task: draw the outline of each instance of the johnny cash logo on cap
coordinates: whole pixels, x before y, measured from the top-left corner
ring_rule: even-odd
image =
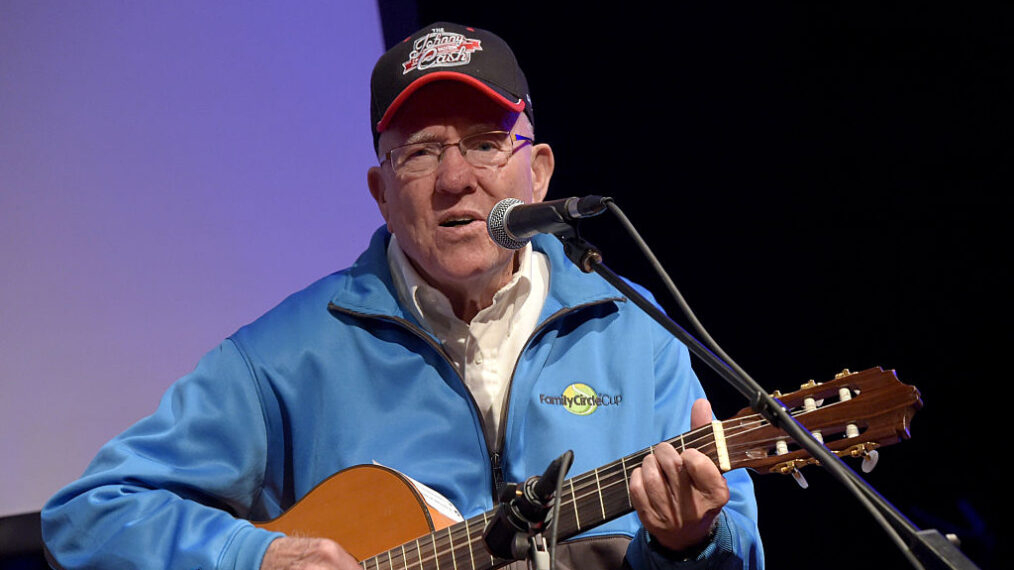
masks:
[[[436,81],[456,81],[469,85],[507,110],[525,114],[534,126],[533,109],[527,81],[511,49],[502,38],[486,30],[445,22],[436,22],[419,30],[393,46],[378,59],[371,76],[371,120],[373,128],[375,150],[378,146],[380,133],[386,130],[403,104],[419,89]]]
[[[435,28],[429,33],[415,40],[408,60],[402,63],[404,75],[416,70],[420,71],[437,67],[453,67],[467,65],[470,61],[473,52],[482,50],[481,40],[467,37],[463,34],[447,32],[442,28]]]

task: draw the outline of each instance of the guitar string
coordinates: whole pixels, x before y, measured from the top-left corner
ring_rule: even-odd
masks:
[[[485,543],[481,539],[481,531],[485,529],[485,523],[480,521],[482,514],[433,532],[423,538],[431,538],[432,547],[425,546],[417,539],[413,541],[411,546],[401,545],[395,548],[402,548],[416,554],[415,559],[412,564],[408,564],[406,555],[406,568],[423,565],[435,560],[439,564],[440,557],[450,555],[452,566],[456,566],[459,559],[467,560],[470,567],[474,569],[483,568],[490,568],[495,565],[495,560],[485,549]],[[373,560],[379,569],[379,562],[387,555],[389,559],[391,550],[366,558],[364,562]],[[476,557],[470,547],[480,544],[487,555],[479,557],[480,563],[476,564]],[[470,526],[477,526],[480,531],[478,536],[472,539]],[[465,537],[465,541],[456,543],[455,538]],[[489,558],[488,562],[483,559]]]
[[[767,443],[784,439],[784,435],[759,440],[755,439],[746,444],[738,443],[740,437],[770,424],[764,420],[758,420],[750,422],[741,421],[739,425],[726,428],[727,449],[731,454],[744,450],[754,449]],[[591,482],[591,473],[577,476],[571,481],[572,497],[576,500],[586,498],[587,494],[582,492],[597,484]],[[715,445],[711,432],[707,431],[703,436],[692,439],[688,442],[684,440],[684,448],[695,448],[710,456]],[[652,452],[651,447],[624,458],[621,470],[624,474],[624,478],[628,479],[630,474],[644,457]],[[598,469],[599,474],[615,470],[620,461],[605,465]],[[628,467],[624,463],[629,459],[635,465]],[[575,485],[574,481],[579,481]]]
[[[653,446],[626,457],[574,478],[571,482],[571,501],[575,510],[581,508],[576,502],[586,500],[590,497],[600,497],[602,489],[610,490],[621,483],[627,486],[630,474],[644,457],[653,452]],[[456,563],[456,552],[470,549],[475,544],[486,545],[479,537],[471,538],[469,526],[477,522],[479,517],[472,518],[437,532],[446,534],[447,538],[439,537],[440,545],[447,543],[452,547],[444,550],[452,555],[452,563]],[[679,440],[683,448],[695,448],[709,455],[715,443],[708,424],[669,440],[672,444]],[[724,426],[727,440],[771,425],[757,414],[737,418],[739,422],[734,426]],[[784,436],[776,436],[762,440],[752,440],[749,445],[736,444],[726,446],[729,451],[754,448],[763,443],[784,439]],[[436,552],[423,556],[418,541],[413,541],[415,545],[416,561],[420,566],[425,563],[438,558],[441,554],[439,546]],[[380,557],[386,553],[394,565],[389,551],[365,560],[374,560],[378,568]],[[467,558],[471,567],[476,568],[474,553],[470,552]],[[628,460],[636,460],[634,467],[627,467],[624,463]],[[454,546],[455,536],[465,540]],[[598,482],[590,482],[596,475],[600,476]],[[802,415],[808,412],[803,411],[793,415]],[[491,557],[490,566],[495,564]],[[594,486],[596,490],[587,493]],[[619,473],[615,473],[619,464]],[[608,483],[602,484],[603,478]],[[586,481],[577,483],[572,481]],[[484,529],[484,523],[480,527]]]
[[[423,554],[419,552],[418,558],[421,564],[435,559],[441,555],[441,546],[450,545],[450,549],[442,549],[452,553],[452,564],[456,559],[455,552],[459,551],[463,552],[473,544],[480,543],[485,544],[479,540],[471,538],[468,524],[476,522],[479,517],[474,517],[466,521],[452,526],[448,532],[437,531],[438,552],[431,554]],[[596,470],[599,474],[605,473],[611,478],[618,476],[610,471],[619,462],[613,462],[608,465]],[[687,435],[696,434],[704,434],[708,431],[709,425],[684,434],[684,441]],[[581,500],[593,495],[588,493],[580,494],[576,491],[575,500]],[[699,435],[689,442],[696,445],[707,438],[706,434],[703,438]],[[578,484],[576,488],[582,490],[590,488],[589,484]],[[650,447],[635,455],[646,455],[652,451]],[[594,477],[595,471],[588,473],[583,477],[590,479]],[[619,484],[619,482],[611,482],[604,486],[608,488]],[[458,545],[454,545],[454,538],[464,538]],[[467,557],[474,568],[474,554]],[[623,472],[622,476],[624,485],[628,474]],[[384,553],[373,557],[379,560]],[[596,487],[603,488],[602,484]],[[419,547],[414,550],[419,551]]]
[[[625,467],[626,459],[636,460],[651,453],[653,448],[648,448],[619,461],[615,461],[591,472],[573,478],[579,483],[575,484],[571,481],[571,501],[574,505],[573,509],[580,509],[579,501],[585,501],[592,497],[601,500],[601,495],[622,483],[626,489],[632,468]],[[707,429],[711,426],[704,426],[683,435],[683,447],[693,447],[709,455],[715,445],[712,433]],[[755,429],[752,425],[762,426],[767,422],[760,420],[750,422],[742,418],[739,425],[729,428],[728,432],[731,437],[736,437]],[[449,536],[453,537],[456,531],[460,535],[464,530],[466,543],[471,544],[468,527],[463,525],[459,531],[452,530]],[[734,445],[729,449],[741,449],[750,446]],[[687,442],[686,435],[698,434]],[[577,516],[575,513],[575,527],[582,528],[576,522]],[[599,474],[598,481],[591,482]],[[474,556],[469,556],[469,560],[474,560]],[[617,465],[621,465],[620,470],[616,469]],[[567,496],[561,499],[567,502]],[[586,491],[595,487],[590,493]],[[756,447],[756,441],[751,445]]]
[[[650,447],[623,459],[623,463],[619,475],[613,472],[618,462],[614,462],[602,467],[597,470],[600,475],[604,472],[608,475],[601,479],[622,477],[622,480],[611,481],[604,485],[599,482],[592,482],[591,474],[579,475],[572,480],[570,485],[572,490],[570,497],[563,497],[564,504],[568,502],[575,504],[575,508],[580,508],[576,501],[585,501],[590,497],[598,497],[603,491],[607,491],[621,483],[627,488],[630,474],[637,466],[641,458],[652,452]],[[727,440],[736,438],[765,426],[769,423],[762,419],[750,421],[748,417],[740,418],[739,425],[726,428]],[[683,448],[694,447],[710,456],[716,444],[707,428],[711,426],[704,426],[705,435],[693,438],[687,443],[684,436]],[[727,449],[731,453],[745,449],[752,449],[763,443],[785,438],[784,436],[771,438],[767,440],[753,440],[747,445],[737,444],[727,445]],[[635,464],[629,468],[624,464],[629,458]],[[581,524],[576,524],[579,529]]]
[[[770,426],[769,422],[763,419],[748,421],[749,416],[741,419],[739,425],[726,428],[727,450],[731,455],[741,451],[756,449],[770,443],[785,439],[784,434],[762,439],[753,439],[745,444],[737,443],[740,437],[751,432]],[[571,496],[563,498],[564,503],[570,502],[575,504],[575,508],[580,508],[576,501],[585,501],[590,497],[597,497],[611,487],[619,485],[620,480],[603,485],[599,482],[591,482],[590,473],[575,477],[571,483]],[[703,437],[698,437],[690,441],[686,447],[694,447],[710,456],[715,443],[710,438],[710,434]],[[636,462],[632,468],[624,465],[621,470],[623,479],[622,483],[627,487],[630,474],[637,466]],[[617,462],[598,468],[598,473],[607,472],[607,477],[616,477],[616,473],[611,473]],[[634,454],[623,459],[637,460],[651,452],[650,448]],[[728,444],[728,440],[732,440],[733,444]],[[796,415],[808,413],[804,411]],[[580,481],[576,485],[573,481]],[[593,488],[592,492],[585,492]],[[577,524],[578,529],[582,526]]]
[[[578,501],[586,500],[590,497],[599,497],[601,489],[609,489],[622,483],[626,487],[629,476],[629,469],[625,467],[621,468],[619,473],[615,473],[615,467],[621,462],[615,461],[595,471],[578,476],[575,480],[588,482],[572,484],[571,501]],[[686,436],[696,432],[697,436],[692,438],[688,443],[707,452],[713,444],[713,439],[708,429],[710,425],[689,432],[684,435],[684,446],[686,446]],[[453,527],[449,535],[451,541],[456,533],[460,539],[463,531],[466,546],[480,542],[469,537],[470,532],[467,526],[462,525],[460,529]],[[591,483],[597,471],[599,475],[606,474],[602,479],[608,482],[604,485],[600,482],[595,484]],[[648,454],[653,450],[649,448],[629,457],[633,460]],[[585,492],[593,486],[597,489],[591,493]],[[574,509],[579,509],[580,505],[575,505]],[[474,556],[469,556],[469,560],[474,560]],[[459,550],[458,547],[451,550]],[[576,525],[579,529],[581,525]]]

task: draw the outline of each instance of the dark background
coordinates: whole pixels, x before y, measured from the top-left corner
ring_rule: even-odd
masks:
[[[553,145],[558,161],[549,198],[589,194],[612,195],[658,256],[712,336],[767,389],[788,392],[809,379],[828,380],[841,369],[889,368],[921,391],[925,407],[913,418],[911,440],[881,451],[880,466],[865,478],[918,527],[959,534],[968,557],[983,568],[997,567],[1012,552],[1000,529],[1000,504],[1008,503],[995,448],[1001,441],[1009,334],[1012,123],[1003,115],[1014,100],[1010,9],[836,4],[825,6],[703,4],[559,9],[548,3],[510,4],[419,0],[381,4],[388,42],[400,40],[422,25],[442,19],[493,30],[512,44],[533,89],[537,140]],[[803,491],[789,477],[754,476],[769,568],[907,567],[907,562],[855,500],[817,466],[805,471],[811,487]],[[613,218],[605,216],[586,222],[581,230],[604,251],[607,265],[652,289],[675,320],[689,326]],[[746,403],[701,364],[697,369],[720,417],[732,415]]]

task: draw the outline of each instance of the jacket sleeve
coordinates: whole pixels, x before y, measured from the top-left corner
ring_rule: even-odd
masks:
[[[257,568],[269,543],[280,535],[259,529],[239,517],[246,516],[260,492],[267,450],[265,420],[261,399],[246,362],[234,344],[228,340],[201,360],[195,371],[179,380],[166,392],[157,410],[105,445],[80,479],[58,492],[42,509],[42,536],[52,560],[61,567],[158,568]]]
[[[757,510],[752,481],[746,470],[738,469],[725,474],[730,492],[730,499],[718,519],[716,530],[710,542],[701,550],[687,557],[677,556],[651,544],[651,538],[642,526],[631,542],[627,554],[627,563],[636,570],[692,569],[716,568],[764,569],[763,550],[757,523]],[[660,326],[653,325],[655,351],[655,375],[656,387],[655,416],[660,442],[690,430],[690,410],[695,400],[706,395],[691,367],[689,350]]]

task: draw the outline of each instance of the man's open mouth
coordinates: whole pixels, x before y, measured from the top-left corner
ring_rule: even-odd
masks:
[[[473,218],[453,218],[440,223],[440,227],[457,227],[466,225],[473,222],[478,221]]]

